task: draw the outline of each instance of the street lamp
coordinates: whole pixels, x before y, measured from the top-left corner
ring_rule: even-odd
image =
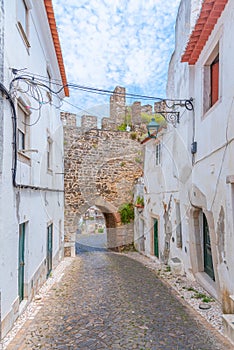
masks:
[[[156,121],[155,118],[152,118],[150,123],[147,125],[148,135],[151,138],[157,138],[158,131],[160,126]]]

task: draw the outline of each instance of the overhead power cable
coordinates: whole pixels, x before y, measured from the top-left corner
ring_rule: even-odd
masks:
[[[177,105],[186,101],[189,101],[189,99],[169,99],[153,96],[143,95],[124,92],[116,92],[112,90],[96,88],[88,86],[85,86],[74,83],[70,83],[63,85],[61,81],[57,79],[48,79],[48,77],[36,74],[29,72],[25,73],[27,74],[20,75],[15,77],[12,81],[13,82],[17,80],[30,79],[36,83],[40,84],[50,90],[53,94],[59,94],[66,86],[70,89],[78,90],[101,95],[111,95],[115,94],[116,96],[120,96],[137,100],[148,100],[160,102],[171,103],[176,102]],[[55,86],[61,87],[56,91],[52,90],[45,84],[48,84],[51,83]],[[17,75],[19,70],[12,68],[12,72]]]

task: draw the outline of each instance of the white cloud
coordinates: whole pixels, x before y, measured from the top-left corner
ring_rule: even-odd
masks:
[[[127,92],[165,97],[165,91],[168,63],[174,48],[174,25],[177,11],[180,0],[101,0],[65,0],[53,0],[54,7],[68,80],[82,85],[113,90],[116,85],[126,86]],[[109,100],[100,96],[71,91],[71,102],[79,106],[90,107],[98,103],[105,103]]]

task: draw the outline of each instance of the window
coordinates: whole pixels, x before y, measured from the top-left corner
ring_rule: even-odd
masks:
[[[52,94],[50,90],[51,90],[52,88],[51,75],[49,67],[47,70],[47,74],[48,84],[47,84],[49,87],[51,89],[47,91],[47,96],[50,103],[51,105],[52,101]]]
[[[215,49],[213,51],[206,63],[204,67],[204,113],[206,113],[219,99],[220,92],[219,79],[220,72],[219,71],[219,46],[217,45]]]
[[[24,31],[26,35],[27,32],[27,12],[28,10],[26,4],[24,0],[18,0],[18,21],[21,25],[21,26]]]
[[[17,21],[19,30],[22,37],[27,48],[28,47],[29,48],[30,47],[29,40],[29,10],[30,10],[32,6],[31,4],[31,0],[18,0],[17,3]]]
[[[211,98],[210,105],[211,106],[213,106],[217,101],[219,97],[219,55],[217,55],[217,56],[213,62],[212,63],[210,67],[211,85],[210,100]]]
[[[177,248],[182,248],[182,229],[181,220],[180,203],[178,202],[176,202],[176,244]]]
[[[20,104],[18,104],[18,135],[17,146],[18,151],[24,151],[29,148],[29,133],[28,129],[29,119],[29,113],[27,113],[24,107]]]
[[[161,163],[161,143],[157,143],[156,145],[155,154],[155,162],[156,166],[160,165]]]
[[[47,170],[52,171],[52,148],[53,142],[51,138],[49,136],[47,139]]]

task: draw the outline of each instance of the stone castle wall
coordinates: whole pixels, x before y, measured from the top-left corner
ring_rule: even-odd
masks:
[[[88,115],[82,117],[81,127],[76,127],[76,115],[69,113],[61,113],[64,126],[64,152],[65,214],[65,255],[75,255],[75,238],[79,220],[89,207],[95,205],[101,210],[105,217],[107,229],[107,241],[109,249],[132,243],[134,234],[132,224],[122,226],[118,209],[124,203],[130,203],[133,199],[133,190],[136,180],[143,175],[142,164],[143,160],[142,149],[139,138],[146,130],[141,118],[142,113],[152,114],[152,105],[141,106],[141,102],[134,102],[132,106],[126,106],[125,88],[116,87],[113,94],[110,98],[110,118],[103,118],[101,130],[97,128],[97,117]],[[125,123],[125,118],[127,113],[131,115],[131,124],[135,130],[129,132],[117,130],[119,126]]]
[[[155,113],[162,109],[161,102],[154,102],[154,108],[149,104],[145,105],[141,105],[142,102],[136,101],[131,105],[126,105],[126,92],[124,87],[117,86],[114,91],[112,96],[110,98],[110,118],[105,118],[109,120],[109,124],[113,129],[113,122],[118,126],[124,123],[130,117],[132,126],[138,126],[142,124],[142,114],[147,114],[151,116]]]
[[[113,248],[133,242],[133,225],[123,226],[120,221],[118,210],[121,204],[132,201],[132,190],[135,182],[142,174],[142,145],[136,140],[131,138],[131,133],[122,131],[99,129],[95,128],[95,118],[91,118],[86,116],[82,117],[81,127],[73,127],[76,120],[76,115],[68,113],[62,113],[61,117],[64,123],[64,151],[65,159],[64,163],[65,201],[65,255],[74,255],[74,248],[76,232],[78,225],[79,219],[89,207],[95,205],[101,210],[105,217],[107,226],[107,240],[109,248]]]

